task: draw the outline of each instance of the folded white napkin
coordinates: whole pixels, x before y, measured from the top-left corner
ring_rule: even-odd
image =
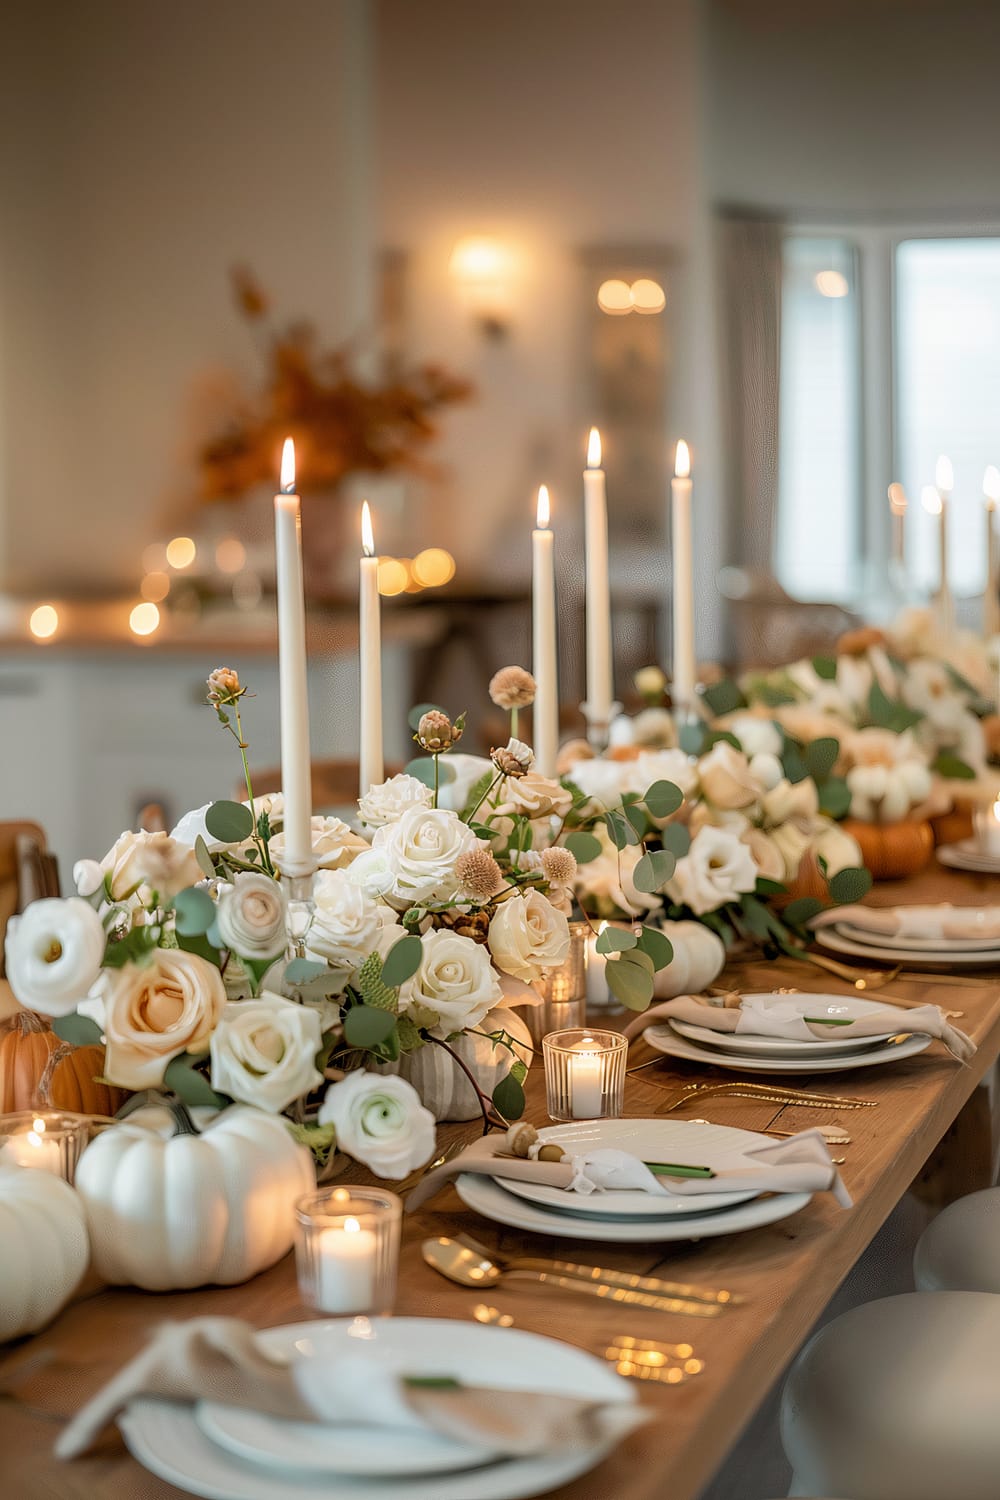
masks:
[[[419,1207],[461,1173],[489,1176],[499,1180],[519,1180],[585,1194],[603,1191],[637,1190],[669,1197],[712,1194],[751,1189],[760,1192],[806,1192],[831,1191],[842,1206],[849,1207],[852,1201],[830,1157],[822,1132],[810,1129],[785,1140],[748,1148],[738,1164],[719,1169],[711,1179],[657,1176],[632,1154],[608,1148],[594,1148],[569,1154],[558,1163],[508,1156],[503,1138],[480,1139],[446,1164],[427,1174],[411,1192],[406,1203],[407,1212]],[[712,1164],[693,1160],[678,1164],[695,1166]]]
[[[639,1405],[594,1402],[570,1396],[464,1385],[452,1388],[414,1386],[380,1360],[374,1348],[327,1361],[320,1356],[287,1360],[267,1352],[248,1323],[232,1318],[204,1317],[160,1327],[142,1353],[128,1363],[72,1420],[56,1441],[55,1452],[62,1459],[74,1458],[90,1447],[103,1430],[134,1398],[151,1397],[183,1402],[210,1400],[289,1420],[330,1422],[338,1425],[422,1428],[498,1455],[523,1456],[591,1446],[624,1435],[647,1418]]]
[[[847,923],[874,935],[954,940],[1000,938],[1000,908],[957,907],[947,903],[932,905],[915,905],[880,909],[862,905],[844,905],[827,909],[819,913],[810,924],[814,929]]]
[[[976,1053],[976,1046],[965,1033],[950,1025],[940,1009],[933,1005],[904,1009],[887,1004],[845,1025],[812,1024],[798,1013],[798,1008],[790,999],[786,1004],[745,999],[737,1006],[690,995],[680,996],[653,1007],[637,1016],[624,1030],[625,1037],[633,1038],[651,1025],[675,1018],[722,1033],[767,1036],[804,1041],[825,1041],[884,1036],[902,1031],[928,1035],[941,1041],[955,1058],[965,1063]]]

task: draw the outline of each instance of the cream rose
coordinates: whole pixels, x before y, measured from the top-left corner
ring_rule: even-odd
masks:
[[[284,950],[286,943],[286,904],[284,894],[276,882],[265,874],[245,873],[236,875],[233,885],[220,896],[217,911],[217,924],[222,944],[244,959],[257,960],[275,958]]]
[[[594,806],[603,810],[608,810],[620,805],[630,763],[595,757],[578,761],[570,767],[566,777],[583,792]]]
[[[265,992],[258,1000],[227,1004],[210,1041],[212,1087],[234,1099],[278,1115],[296,1100],[321,1084],[324,1078],[316,1066],[316,1057],[322,1046],[321,1022],[317,1011]]]
[[[316,877],[314,887],[315,915],[307,937],[310,955],[323,959],[335,967],[354,971],[361,966],[369,955],[377,949],[382,927],[380,912],[384,910],[364,888],[351,880],[348,873],[337,871],[320,871]]]
[[[786,868],[784,855],[769,833],[757,828],[750,828],[742,836],[742,840],[749,848],[760,876],[780,883],[786,879]]]
[[[815,783],[808,777],[796,783],[784,779],[765,793],[761,801],[762,814],[766,826],[779,825],[793,819],[809,822],[818,814],[818,795]]]
[[[15,998],[23,1005],[47,1015],[62,1016],[73,1012],[98,978],[106,946],[106,936],[100,917],[90,904],[77,896],[68,899],[46,898],[32,902],[20,916],[11,916],[6,927],[5,950],[7,977]]]
[[[696,833],[687,855],[678,860],[675,871],[666,888],[671,900],[689,907],[697,915],[703,915],[755,889],[757,869],[750,850],[735,833],[728,829],[705,826]]]
[[[329,1088],[318,1114],[319,1124],[334,1125],[337,1146],[381,1178],[400,1181],[431,1158],[436,1144],[436,1124],[433,1114],[423,1106],[415,1089],[405,1080],[393,1075],[384,1076],[358,1070]]]
[[[400,1004],[404,1014],[422,1007],[433,1011],[440,1022],[434,1029],[443,1037],[476,1026],[502,998],[501,986],[490,961],[489,949],[472,939],[447,929],[433,929],[422,936],[422,957],[417,971],[401,991]]]
[[[312,851],[321,870],[347,867],[358,854],[369,849],[366,840],[352,831],[347,823],[337,817],[316,815],[311,818],[311,833]],[[283,862],[285,850],[285,836],[283,830],[271,835],[269,842],[269,852],[276,867],[283,872]]]
[[[698,773],[704,795],[716,807],[726,810],[742,808],[754,802],[760,795],[762,788],[752,773],[746,756],[726,741],[719,741],[698,763]]]
[[[382,854],[393,877],[392,885],[385,890],[387,898],[402,909],[414,903],[448,899],[456,893],[458,886],[455,865],[460,855],[479,847],[479,841],[466,824],[454,813],[441,809],[414,807],[404,813],[396,823],[377,829],[373,839],[373,852]]]
[[[529,890],[525,894],[509,898],[500,904],[490,924],[488,941],[494,960],[500,969],[530,985],[539,979],[545,970],[563,963],[569,950],[570,936],[567,918],[538,890]]]
[[[135,1090],[159,1087],[169,1061],[183,1052],[203,1053],[208,1050],[211,1033],[221,1018],[227,1002],[225,988],[218,969],[200,956],[178,949],[156,949],[151,962],[142,966],[130,964],[102,975],[92,997],[77,1008],[101,1024],[107,1044],[105,1072],[116,1085]]]
[[[529,769],[525,774],[515,778],[505,778],[500,787],[495,812],[497,816],[523,815],[531,819],[550,817],[563,817],[572,807],[572,794],[560,783]]]
[[[416,777],[401,772],[378,785],[373,785],[359,800],[359,812],[362,822],[373,828],[395,822],[406,811],[413,807],[430,807],[432,800],[432,790]]]
[[[780,852],[784,863],[784,879],[793,881],[798,873],[802,858],[812,842],[812,829],[805,827],[794,819],[768,830],[768,836]]]
[[[204,877],[192,849],[165,833],[124,832],[100,863],[108,884],[112,901],[122,901],[137,890],[145,899],[148,892],[155,891],[160,897],[168,898],[200,881]]]

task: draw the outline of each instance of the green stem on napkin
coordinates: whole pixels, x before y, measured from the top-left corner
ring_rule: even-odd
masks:
[[[829,1026],[848,1026],[854,1024],[854,1018],[815,1018],[806,1016],[802,1018],[809,1024]]]
[[[404,1376],[401,1381],[405,1387],[417,1389],[432,1389],[449,1390],[462,1388],[462,1382],[455,1377],[445,1376]]]
[[[709,1179],[715,1177],[715,1171],[709,1167],[670,1163],[644,1162],[643,1164],[656,1176],[669,1176],[681,1178]]]

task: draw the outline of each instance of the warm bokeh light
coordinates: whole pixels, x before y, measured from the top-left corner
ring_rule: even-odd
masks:
[[[375,555],[375,548],[370,507],[367,500],[362,503],[361,520],[361,532],[363,553],[365,557],[371,557]]]
[[[596,427],[591,427],[589,435],[587,454],[587,467],[593,469],[600,468],[602,461],[602,446],[600,432]]]
[[[600,310],[612,316],[622,316],[632,311],[632,300],[630,287],[625,281],[618,279],[610,279],[603,282],[598,289],[597,300]]]
[[[941,497],[934,485],[924,485],[921,491],[921,506],[929,515],[940,515],[943,507]]]
[[[421,550],[412,562],[412,571],[414,579],[418,585],[429,588],[440,587],[448,583],[455,576],[456,566],[453,556],[443,548],[434,547]]]
[[[818,292],[826,298],[837,299],[843,298],[849,295],[850,289],[847,278],[837,270],[827,269],[817,273],[814,278],[814,284]]]
[[[289,437],[284,440],[281,457],[280,470],[280,490],[285,493],[293,493],[295,489],[296,468],[294,443],[293,438]]]
[[[43,604],[36,607],[32,612],[29,618],[29,629],[34,637],[41,640],[49,639],[55,635],[59,625],[59,617],[57,609],[52,604]]]
[[[217,568],[225,574],[236,574],[244,567],[246,560],[246,550],[242,542],[234,537],[228,537],[220,540],[217,544],[215,550],[215,560]]]
[[[171,582],[169,575],[161,571],[153,571],[144,576],[140,585],[140,593],[144,600],[157,603],[165,599],[170,590]]]
[[[1000,796],[999,794],[993,805],[993,816],[995,821],[1000,825]]]
[[[502,242],[485,236],[468,236],[457,242],[450,257],[449,268],[450,274],[459,281],[472,282],[489,281],[507,276],[510,269],[510,252]]]
[[[676,448],[674,472],[676,478],[685,478],[689,477],[691,470],[690,454],[687,442],[682,439],[677,442]]]
[[[935,483],[938,490],[944,497],[950,495],[954,487],[954,475],[952,461],[945,455],[940,455],[937,460],[935,468]]]
[[[630,286],[630,299],[635,311],[642,314],[656,314],[662,312],[666,303],[666,294],[659,282],[649,278],[639,278]]]
[[[549,528],[551,511],[550,498],[547,486],[543,484],[539,488],[537,497],[536,516],[537,529],[544,530]]]
[[[135,606],[132,610],[129,617],[129,625],[132,632],[136,635],[142,637],[150,635],[156,631],[160,622],[160,613],[156,604],[150,601],[146,601]]]
[[[141,563],[143,574],[162,570],[166,565],[166,549],[163,542],[156,542],[146,546],[141,555]]]
[[[888,497],[892,514],[897,515],[905,515],[908,503],[903,485],[899,482],[894,482],[888,486]]]
[[[993,509],[1000,498],[1000,469],[991,464],[986,468],[983,479],[983,490]]]
[[[185,536],[174,537],[167,545],[165,554],[166,560],[170,567],[180,571],[192,566],[197,554],[196,544],[192,538]]]
[[[405,561],[388,556],[379,557],[377,574],[378,592],[384,596],[394,596],[406,591],[410,581],[410,569]]]

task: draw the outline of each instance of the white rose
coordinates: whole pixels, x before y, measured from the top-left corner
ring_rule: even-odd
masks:
[[[359,853],[368,851],[367,841],[352,831],[347,823],[337,817],[316,815],[311,818],[311,837],[312,851],[321,870],[347,867]],[[285,849],[285,835],[283,831],[270,835],[269,852],[276,867],[283,872],[283,861]]]
[[[824,860],[827,878],[831,878],[843,869],[863,867],[864,861],[860,847],[855,839],[849,835],[836,823],[825,819],[821,819],[821,832],[813,839],[812,850],[817,860]]]
[[[811,842],[812,834],[811,828],[807,829],[794,820],[791,820],[769,830],[769,837],[780,852],[784,863],[784,880],[794,880],[798,872],[802,859]]]
[[[244,873],[236,875],[234,883],[220,897],[217,910],[217,925],[223,946],[237,953],[241,958],[254,960],[276,958],[286,947],[286,904],[284,894],[276,882],[264,874]]]
[[[154,889],[160,897],[170,897],[200,881],[203,875],[192,849],[164,833],[129,832],[125,831],[100,863],[109,886],[112,900],[120,902],[136,891],[144,901]]]
[[[438,1015],[440,1024],[434,1029],[443,1037],[476,1026],[502,998],[502,991],[486,946],[448,929],[432,929],[421,938],[422,954],[418,970],[403,988],[400,998],[401,1008],[405,1014],[415,1007],[426,1007]]]
[[[579,788],[595,806],[605,811],[620,806],[629,763],[596,758],[579,761],[571,767],[567,774],[567,779]]]
[[[619,854],[604,825],[600,824],[593,830],[602,847],[602,853],[595,859],[579,866],[574,884],[574,888],[583,906],[593,906],[599,916],[609,919],[621,915],[637,917],[660,906],[660,897],[637,890],[632,877],[642,851],[634,846],[628,846]]]
[[[779,756],[783,747],[783,735],[773,720],[751,713],[740,713],[726,717],[723,724],[739,741],[744,751],[751,759],[759,755]]]
[[[74,864],[72,875],[77,894],[81,897],[90,897],[103,889],[104,872],[101,866],[97,861],[90,859],[81,859]]]
[[[541,977],[544,970],[564,962],[569,950],[570,936],[567,918],[538,890],[529,890],[524,895],[512,897],[500,904],[489,926],[489,946],[495,961],[501,970],[531,984]]]
[[[376,830],[372,849],[383,854],[393,877],[393,884],[385,891],[386,897],[402,909],[414,903],[450,899],[459,888],[454,866],[460,856],[479,847],[479,841],[468,826],[453,813],[442,809],[415,807],[404,813],[396,823]]]
[[[365,795],[360,798],[358,806],[361,820],[370,827],[379,827],[397,821],[400,815],[412,807],[430,807],[432,800],[431,788],[415,777],[401,772],[378,785],[373,785]]]
[[[558,782],[530,770],[518,778],[505,778],[500,786],[495,812],[496,816],[524,815],[531,819],[551,817],[563,817],[572,807],[572,794]]]
[[[20,916],[11,916],[7,924],[5,943],[6,974],[15,998],[23,1005],[47,1015],[62,1016],[73,1012],[98,978],[105,953],[106,937],[101,919],[90,904],[77,896],[68,899],[48,898],[33,901]]]
[[[357,969],[376,948],[382,931],[381,910],[376,900],[361,886],[351,880],[348,872],[322,871],[316,875],[314,887],[315,913],[307,938],[309,953],[327,961],[336,968]]]
[[[320,1017],[314,1010],[265,992],[258,1000],[228,1003],[210,1041],[212,1086],[236,1100],[278,1115],[296,1100],[321,1084],[324,1079],[316,1066],[316,1057],[322,1046]]]
[[[678,860],[674,874],[667,886],[667,892],[673,901],[689,907],[697,916],[713,911],[728,902],[738,900],[740,895],[755,890],[757,869],[750,850],[735,833],[727,829],[705,826],[696,833],[687,855]]]
[[[358,886],[371,896],[383,895],[392,888],[395,880],[394,872],[384,851],[380,849],[369,849],[355,858],[345,873],[348,880],[351,884]]]
[[[698,774],[705,797],[718,808],[730,810],[744,807],[755,801],[763,790],[752,773],[746,756],[725,741],[719,741],[698,763]]]
[[[319,1123],[334,1125],[338,1148],[369,1168],[376,1176],[391,1180],[402,1180],[432,1157],[436,1142],[436,1124],[433,1114],[423,1106],[415,1089],[407,1081],[396,1076],[384,1076],[355,1070],[343,1080],[330,1086],[318,1115]]]

